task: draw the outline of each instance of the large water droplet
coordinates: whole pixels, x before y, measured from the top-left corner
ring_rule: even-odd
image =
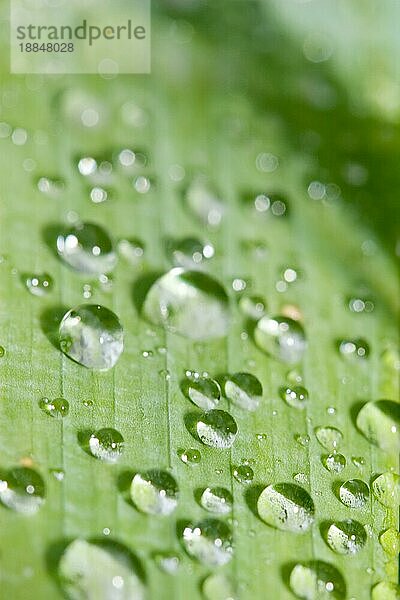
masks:
[[[181,383],[181,389],[184,395],[196,405],[204,410],[210,410],[214,408],[218,405],[220,397],[220,388],[217,382],[210,378],[201,376],[197,373],[188,372],[185,378]]]
[[[60,347],[63,352],[72,359],[88,368],[104,370],[109,369],[114,366],[123,350],[123,329],[116,315],[104,306],[87,304],[72,309],[65,314],[60,324],[59,331]]]
[[[390,508],[394,508],[399,505],[400,497],[400,476],[395,473],[389,472],[385,472],[375,479],[372,484],[372,489],[375,496],[383,506]]]
[[[124,439],[120,432],[112,428],[103,428],[92,434],[89,439],[89,450],[94,457],[109,463],[114,463],[118,461],[122,454],[124,446]]]
[[[220,410],[212,410],[205,413],[198,419],[196,427],[199,439],[206,445],[216,448],[225,449],[231,448],[236,438],[237,430],[237,424],[233,417],[227,412]]]
[[[254,331],[254,338],[258,346],[267,353],[284,362],[292,364],[298,363],[302,358],[307,345],[303,328],[298,322],[284,316],[280,316],[272,318],[264,315],[258,322]]]
[[[373,444],[388,452],[398,452],[400,449],[400,404],[389,400],[380,400],[375,402],[370,402],[364,405],[358,413],[356,422],[358,428],[372,445]]]
[[[371,593],[371,600],[399,600],[400,596],[400,585],[392,582],[381,581],[374,586]]]
[[[296,565],[291,572],[290,577],[290,587],[296,597],[306,600],[343,600],[346,596],[346,585],[343,577],[336,567],[328,563],[321,561],[313,561]]]
[[[38,403],[41,410],[46,414],[54,418],[64,417],[68,415],[69,409],[69,405],[68,401],[62,398],[57,398],[53,400],[46,398],[41,398]]]
[[[357,521],[350,519],[349,520],[332,522],[327,529],[324,536],[327,543],[331,549],[339,554],[355,554],[363,548],[367,540],[367,535],[365,529],[362,524]]]
[[[224,386],[223,384],[224,395],[237,406],[246,410],[253,411],[258,408],[263,392],[262,385],[258,378],[249,373],[234,373],[236,374],[226,376],[224,379]]]
[[[219,573],[215,573],[208,576],[204,581],[202,586],[202,590],[205,600],[235,600],[236,596],[232,582],[228,579],[226,575]]]
[[[176,481],[170,474],[165,471],[155,469],[141,473],[137,473],[133,478],[130,491],[131,499],[138,509],[144,513],[158,515],[169,515],[176,509],[178,498],[178,486]]]
[[[127,548],[119,544],[108,541],[90,543],[81,539],[76,539],[68,545],[59,562],[58,573],[59,579],[67,598],[71,600],[122,600],[130,598],[137,600],[143,600],[145,596],[145,590],[138,571],[135,560]]]
[[[210,518],[202,521],[192,526],[185,527],[183,534],[183,542],[187,552],[208,567],[215,567],[223,565],[227,563],[231,560],[233,551],[232,544],[232,534],[229,526],[225,523],[217,519]]]
[[[308,393],[307,389],[302,386],[285,386],[280,389],[280,395],[283,400],[290,406],[298,409],[303,410],[306,406],[308,398]]]
[[[200,500],[201,506],[205,509],[210,512],[221,514],[226,514],[231,512],[233,504],[233,499],[232,495],[228,489],[221,487],[207,487],[203,492]]]
[[[3,504],[9,508],[18,512],[28,514],[33,514],[37,512],[42,505],[45,499],[45,484],[38,472],[30,468],[24,467],[16,467],[7,472],[0,475],[0,499]]]
[[[353,479],[345,482],[340,486],[339,493],[339,497],[342,503],[347,506],[353,508],[363,508],[368,501],[369,497],[369,488],[367,484],[363,481],[358,479]]]
[[[298,485],[290,483],[280,483],[267,486],[261,493],[258,499],[257,506],[258,512],[261,519],[271,526],[296,533],[302,533],[308,530],[314,522],[314,516],[315,510],[313,501],[308,492]]]
[[[342,472],[346,465],[346,457],[339,453],[334,453],[332,454],[322,456],[322,462],[325,467],[329,472],[338,474],[338,473]]]
[[[339,447],[342,441],[343,437],[341,431],[334,427],[325,426],[327,427],[320,427],[316,428],[315,433],[316,437],[318,441],[322,447],[331,452],[335,452]]]
[[[114,250],[114,245],[107,232],[101,226],[91,223],[80,223],[59,235],[57,239],[57,249],[60,256],[65,262],[76,270],[86,274],[98,275],[112,271],[116,264],[117,260],[117,255]]]
[[[41,274],[25,274],[23,277],[24,282],[27,289],[31,294],[38,296],[44,296],[51,292],[53,288],[54,283],[52,277],[46,273]]]
[[[224,289],[218,282],[206,274],[198,271],[186,271],[180,268],[174,268],[157,280],[149,290],[143,306],[143,315],[153,323],[167,327],[170,331],[175,332],[191,339],[204,340],[225,336],[228,330],[229,320],[228,298]]]

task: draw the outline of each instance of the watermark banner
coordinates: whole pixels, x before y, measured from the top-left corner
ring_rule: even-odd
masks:
[[[112,75],[128,73],[149,73],[151,65],[151,39],[150,35],[151,15],[150,0],[11,0],[11,13],[10,18],[11,62],[10,69],[12,73],[70,74],[74,73]]]

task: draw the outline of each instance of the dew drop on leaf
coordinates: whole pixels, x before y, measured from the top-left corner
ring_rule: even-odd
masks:
[[[225,575],[221,573],[214,573],[207,576],[202,585],[202,590],[205,600],[235,600],[237,596],[234,591],[233,585],[230,579]]]
[[[219,410],[212,410],[202,414],[202,416],[198,418],[196,428],[199,439],[206,445],[214,448],[225,449],[231,448],[235,440],[238,429],[236,422],[232,416],[225,411]]]
[[[327,529],[324,537],[326,542],[333,551],[339,554],[355,554],[363,548],[367,540],[367,535],[365,529],[362,524],[357,521],[350,519],[343,521],[336,521],[331,523]]]
[[[184,528],[183,533],[183,543],[185,548],[189,555],[195,558],[203,564],[209,567],[216,567],[221,566],[227,563],[231,560],[233,552],[232,541],[232,534],[229,525],[222,521],[212,518],[208,518],[194,525],[189,525]]]
[[[307,345],[304,330],[300,323],[284,316],[280,316],[272,318],[265,316],[258,321],[254,331],[254,338],[257,345],[260,349],[283,362],[291,364],[295,364],[301,361]]]
[[[214,189],[212,187],[205,176],[200,175],[195,177],[187,188],[184,195],[185,204],[190,212],[202,223],[212,228],[219,228],[225,212],[225,206]]]
[[[39,408],[46,414],[54,418],[58,418],[67,416],[69,411],[69,405],[68,401],[63,398],[56,398],[52,400],[48,398],[43,398],[39,400]]]
[[[176,574],[178,572],[180,565],[180,560],[179,556],[171,552],[158,552],[153,555],[154,560],[159,569],[165,573],[172,575]]]
[[[26,288],[32,295],[39,296],[45,296],[52,291],[54,285],[52,277],[46,273],[41,274],[23,274],[23,280]]]
[[[369,497],[369,488],[367,484],[363,481],[359,479],[352,479],[345,482],[340,486],[339,491],[339,497],[342,503],[347,506],[351,508],[361,508],[365,506],[368,501]]]
[[[369,345],[363,338],[358,338],[353,340],[342,340],[339,346],[339,350],[342,355],[351,358],[356,358],[360,359],[367,358],[370,352]]]
[[[379,538],[379,541],[385,553],[391,556],[395,557],[399,554],[400,550],[400,532],[395,529],[394,527],[390,527],[381,534]]]
[[[114,463],[118,461],[122,455],[124,447],[124,439],[120,432],[112,428],[102,428],[92,434],[89,439],[89,450],[93,456],[107,463]]]
[[[179,450],[178,454],[182,462],[190,466],[194,466],[199,464],[201,461],[201,454],[199,450],[193,448],[189,448],[185,450]]]
[[[364,405],[358,413],[356,421],[357,427],[369,442],[379,447],[386,452],[398,452],[400,449],[400,404],[389,400],[379,400],[375,402],[369,402]]]
[[[260,296],[252,295],[250,296],[246,295],[242,295],[239,300],[238,304],[241,312],[244,316],[254,321],[258,321],[262,317],[265,315],[266,307],[266,301]]]
[[[141,473],[136,473],[131,482],[130,495],[133,502],[140,511],[149,514],[166,516],[170,514],[176,509],[178,500],[178,485],[174,478],[170,474],[165,471],[154,469]]]
[[[144,243],[140,240],[136,238],[125,238],[120,240],[119,240],[117,248],[120,255],[121,256],[132,265],[134,266],[138,265],[143,258],[145,250]]]
[[[113,243],[106,230],[99,225],[91,223],[80,223],[59,234],[57,238],[57,250],[59,255],[69,266],[82,273],[93,275],[98,275],[111,272],[114,268],[117,262],[117,255],[114,249]]]
[[[238,482],[244,484],[250,483],[254,477],[254,472],[251,466],[246,464],[242,464],[233,468],[232,474]]]
[[[321,446],[330,452],[334,452],[338,450],[341,444],[343,437],[342,432],[334,427],[326,426],[322,426],[315,429],[315,434],[317,439]]]
[[[210,410],[214,408],[218,405],[220,398],[220,388],[217,382],[210,378],[201,376],[195,372],[187,371],[186,376],[181,383],[181,390],[183,394],[197,406],[205,410]]]
[[[308,398],[308,393],[307,389],[302,386],[282,386],[279,391],[281,398],[290,406],[298,409],[303,410],[306,406]]]
[[[385,472],[377,477],[372,484],[372,490],[375,496],[382,505],[386,507],[391,508],[398,506],[400,502],[400,477],[398,474],[390,472]]]
[[[297,598],[308,600],[344,600],[346,596],[346,585],[343,577],[339,570],[331,564],[321,561],[312,561],[304,564],[298,563],[291,571],[289,584],[292,591]]]
[[[245,410],[251,411],[255,411],[259,406],[263,391],[262,385],[257,377],[249,373],[241,372],[225,376],[223,384],[223,390],[225,397],[229,400],[236,406]]]
[[[166,245],[166,252],[168,257],[173,265],[178,267],[182,267],[186,269],[195,269],[202,268],[204,262],[212,258],[215,253],[214,247],[209,243],[202,243],[199,239],[190,237],[191,238],[175,239],[168,239]]]
[[[40,508],[44,502],[45,498],[45,484],[40,474],[33,469],[26,467],[17,467],[0,474],[0,501],[9,508],[17,512],[27,514],[35,514]]]
[[[329,472],[338,474],[338,473],[342,472],[346,465],[346,457],[339,453],[335,453],[331,454],[322,456],[322,463]]]
[[[102,306],[87,304],[68,311],[64,316],[60,324],[59,333],[60,349],[72,359],[88,368],[107,370],[114,366],[123,350],[123,330],[117,316],[110,310]]]
[[[313,523],[315,510],[313,501],[309,493],[300,486],[296,484],[288,483],[280,483],[267,486],[261,493],[257,502],[257,507],[260,518],[268,524],[279,529],[290,531],[296,533],[303,533],[309,529]]]
[[[225,488],[221,487],[206,487],[202,493],[200,500],[201,506],[206,510],[213,513],[222,514],[227,514],[231,512],[233,504],[233,498],[231,492]]]

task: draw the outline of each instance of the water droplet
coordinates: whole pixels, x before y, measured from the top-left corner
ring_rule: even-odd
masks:
[[[258,408],[263,392],[262,385],[258,378],[251,374],[241,372],[225,376],[223,386],[224,395],[237,406],[245,410],[254,411]]]
[[[272,526],[282,530],[290,531],[296,533],[302,533],[308,530],[314,522],[314,515],[315,511],[313,501],[308,492],[296,484],[288,483],[280,483],[267,486],[261,493],[257,502],[257,507],[259,515],[263,521]]]
[[[215,573],[207,576],[202,585],[202,590],[205,600],[235,600],[237,597],[234,591],[233,585],[226,575],[219,573]]]
[[[260,296],[253,295],[251,296],[244,295],[240,297],[239,303],[239,307],[243,315],[255,321],[257,321],[265,315],[266,307],[266,301]]]
[[[79,223],[60,234],[57,239],[57,249],[60,256],[69,266],[80,272],[95,275],[99,275],[112,271],[117,263],[117,255],[114,249],[113,243],[105,229],[98,225],[91,223]]]
[[[374,586],[371,593],[371,600],[398,600],[400,597],[400,585],[392,582],[381,581]]]
[[[396,557],[400,551],[400,533],[393,526],[382,533],[379,538],[379,541],[384,551],[390,556]]]
[[[144,175],[141,175],[136,177],[133,181],[133,186],[136,191],[140,194],[147,194],[155,185],[155,183],[153,179],[149,177]]]
[[[327,529],[324,536],[325,540],[332,550],[339,554],[355,554],[363,548],[367,540],[367,535],[365,529],[362,524],[357,521],[350,519],[349,520],[332,522]]]
[[[108,309],[101,305],[81,305],[74,309],[69,310],[64,316],[60,324],[59,331],[60,348],[70,358],[88,368],[104,370],[109,369],[114,366],[123,350],[123,329],[116,315]]]
[[[340,342],[339,349],[341,354],[347,357],[363,358],[367,358],[370,352],[369,345],[363,338],[358,338],[353,340],[343,340]]]
[[[91,408],[94,404],[95,403],[91,400],[85,400],[84,399],[83,404],[86,408]]]
[[[254,333],[255,340],[258,346],[267,353],[284,362],[293,364],[298,362],[302,359],[306,346],[306,341],[304,331],[300,323],[284,316],[272,318],[264,316],[257,323]]]
[[[175,332],[191,339],[204,340],[221,337],[227,334],[229,319],[228,297],[222,286],[215,280],[201,271],[186,271],[180,268],[174,268],[157,280],[149,290],[143,306],[143,314],[152,323],[166,326],[170,331]]]
[[[91,201],[95,204],[99,204],[104,202],[108,199],[110,195],[108,191],[102,187],[98,186],[94,186],[90,191],[90,197]]]
[[[0,501],[9,508],[18,512],[28,514],[34,514],[40,509],[45,499],[45,484],[42,478],[38,472],[30,468],[24,467],[16,467],[5,473],[0,474]]]
[[[53,400],[47,398],[43,398],[39,400],[39,408],[46,414],[54,418],[64,417],[68,415],[69,409],[69,405],[68,401],[62,398],[57,398]]]
[[[63,481],[65,476],[65,472],[61,469],[50,469],[50,472],[57,481],[61,482]]]
[[[238,428],[235,419],[228,413],[221,410],[212,410],[205,413],[198,419],[196,427],[198,436],[199,438],[205,445],[216,448],[225,449],[231,448],[235,440]]]
[[[400,501],[400,476],[395,473],[390,472],[386,472],[375,478],[372,484],[372,490],[375,496],[382,505],[389,508],[393,508],[399,505]]]
[[[188,187],[185,193],[185,203],[192,214],[203,223],[211,227],[216,228],[220,225],[225,211],[225,206],[204,176],[197,176]]]
[[[44,296],[51,292],[53,288],[53,280],[51,276],[45,273],[41,274],[35,274],[23,275],[23,280],[26,287],[29,292],[33,295],[40,296]]]
[[[4,357],[5,353],[5,348],[2,346],[0,346],[0,358]]]
[[[254,472],[250,465],[244,464],[233,468],[233,475],[238,482],[244,484],[250,483],[253,480],[254,476]]]
[[[263,433],[258,433],[260,434],[256,434],[256,437],[258,441],[266,441],[268,438],[267,434]]]
[[[360,456],[353,456],[351,460],[356,467],[360,469],[365,465],[365,461],[364,457]]]
[[[112,428],[103,428],[92,434],[89,439],[89,450],[94,457],[109,463],[116,463],[120,458],[124,448],[124,439],[120,432]]]
[[[356,313],[369,313],[373,311],[375,307],[373,301],[364,298],[352,297],[348,302],[349,310]]]
[[[300,445],[303,447],[308,447],[310,441],[310,437],[306,434],[305,435],[297,434],[294,437],[295,441]]]
[[[322,463],[329,472],[338,474],[338,473],[342,472],[346,465],[346,457],[339,453],[335,453],[331,454],[322,456]]]
[[[168,256],[175,266],[182,267],[189,269],[194,268],[199,268],[204,260],[212,258],[215,252],[212,244],[208,243],[205,244],[196,238],[185,238],[178,240],[174,240],[172,239],[167,241],[166,250]]]
[[[339,449],[343,438],[341,431],[334,427],[319,427],[315,429],[315,434],[317,439],[321,446],[330,452],[334,452]]]
[[[118,243],[118,250],[119,254],[125,258],[128,262],[134,266],[138,264],[143,257],[145,248],[144,244],[141,240],[134,238],[127,239],[121,239]]]
[[[353,479],[345,482],[340,486],[339,493],[339,497],[342,503],[347,506],[353,508],[361,508],[365,506],[368,501],[369,497],[369,488],[367,484],[363,481],[358,479]]]
[[[312,561],[304,564],[298,563],[292,570],[290,576],[290,587],[296,597],[306,600],[343,600],[346,596],[346,585],[343,577],[336,567],[328,563],[321,561]]]
[[[357,416],[356,425],[369,442],[388,452],[395,452],[400,450],[400,404],[389,400],[381,400],[374,402],[369,402],[363,406]]]
[[[178,494],[178,486],[176,481],[170,474],[165,471],[154,469],[141,473],[137,473],[133,478],[130,492],[132,501],[139,510],[144,513],[165,516],[170,514],[177,508]]]
[[[199,450],[192,448],[190,448],[186,450],[180,450],[178,451],[180,458],[185,464],[193,466],[199,464],[201,461],[201,454]]]
[[[202,377],[197,373],[187,372],[189,373],[181,383],[181,392],[196,405],[204,410],[210,410],[214,408],[218,405],[220,397],[220,388],[217,382],[210,378]]]
[[[233,551],[232,542],[232,535],[230,527],[222,521],[210,518],[202,521],[193,526],[186,526],[183,532],[183,542],[188,554],[195,558],[208,567],[214,567],[221,566],[227,563],[231,560]]]
[[[180,558],[175,554],[171,552],[163,552],[154,554],[154,559],[156,564],[160,570],[170,575],[174,575],[178,572],[180,565]]]
[[[37,181],[37,187],[40,192],[54,198],[60,195],[64,191],[65,187],[65,182],[60,178],[52,178],[42,176]]]
[[[58,576],[66,596],[72,600],[79,599],[104,599],[135,598],[135,600],[144,600],[145,591],[135,559],[127,548],[121,544],[105,539],[100,542],[90,543],[81,539],[76,539],[68,545],[61,557],[58,568]]]
[[[246,289],[248,285],[247,281],[241,278],[234,278],[231,285],[234,292],[242,292]]]
[[[280,388],[280,395],[283,400],[290,406],[298,409],[303,410],[306,406],[308,398],[308,392],[305,387],[299,386],[293,386],[291,387],[284,387]]]
[[[210,512],[221,514],[227,514],[231,512],[233,504],[233,499],[232,495],[228,489],[221,487],[207,487],[203,492],[201,496],[200,503],[203,508]]]
[[[298,385],[302,383],[303,383],[303,377],[301,373],[296,369],[291,369],[286,375],[287,382],[294,385]]]

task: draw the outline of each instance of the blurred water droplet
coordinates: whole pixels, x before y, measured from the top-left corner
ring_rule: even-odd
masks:
[[[330,452],[334,452],[338,450],[341,444],[343,439],[343,435],[341,431],[334,427],[324,426],[315,428],[315,434],[317,439],[321,446]]]
[[[308,392],[305,387],[299,386],[293,386],[291,387],[284,387],[280,388],[280,397],[290,406],[302,410],[305,408],[308,400]]]
[[[140,175],[134,179],[133,184],[134,189],[140,194],[147,194],[149,191],[155,187],[155,183],[153,179],[149,177],[144,175]]]
[[[306,563],[298,563],[291,571],[289,584],[292,591],[296,597],[306,600],[344,600],[346,596],[346,585],[343,577],[336,567],[328,563],[321,561],[313,561]]]
[[[122,455],[124,447],[124,439],[120,432],[112,428],[103,428],[92,434],[89,439],[89,447],[91,454],[95,457],[108,463],[114,463],[118,461]]]
[[[395,529],[394,527],[390,527],[381,534],[379,538],[379,541],[382,547],[386,554],[390,556],[395,557],[399,554],[400,550],[400,532]]]
[[[132,480],[130,492],[131,498],[136,507],[142,512],[149,514],[166,516],[172,513],[176,509],[178,500],[178,485],[174,478],[168,472],[156,469],[141,473],[137,473]]]
[[[51,292],[54,285],[52,277],[46,273],[41,274],[23,274],[23,281],[25,285],[27,290],[33,295],[38,296],[44,296]]]
[[[351,508],[361,508],[365,506],[369,499],[369,488],[367,484],[363,481],[358,479],[353,479],[345,482],[340,486],[339,491],[339,497],[342,503],[347,506]]]
[[[169,239],[166,244],[166,252],[172,263],[176,266],[188,269],[195,268],[199,268],[203,265],[204,261],[213,257],[215,252],[213,245],[210,243],[202,243],[198,238],[187,237],[189,238],[177,239]]]
[[[258,154],[256,158],[256,167],[259,171],[263,172],[270,173],[276,170],[279,165],[279,161],[278,157],[273,154],[267,152],[263,152]]]
[[[255,411],[259,406],[263,392],[262,385],[257,377],[249,373],[241,372],[225,376],[223,384],[223,390],[225,397],[231,401],[235,405],[245,410],[251,411]]]
[[[233,468],[232,474],[238,482],[244,484],[250,483],[254,477],[254,472],[250,465],[244,464]]]
[[[232,541],[232,535],[230,527],[222,521],[210,518],[202,521],[192,526],[186,526],[183,532],[183,543],[188,554],[196,559],[203,564],[209,567],[214,567],[221,566],[227,563],[231,560],[233,552]]]
[[[339,347],[340,353],[344,356],[354,358],[368,358],[370,351],[369,345],[363,338],[358,338],[353,340],[342,340]]]
[[[221,223],[225,210],[224,204],[210,185],[206,177],[202,176],[196,176],[186,190],[184,197],[187,206],[189,210],[200,222],[213,228],[217,228]]]
[[[400,502],[400,477],[398,474],[390,472],[385,472],[377,477],[372,484],[372,490],[375,496],[382,505],[389,508],[394,508],[398,506]]]
[[[255,321],[257,321],[265,315],[266,307],[266,301],[260,296],[247,296],[245,295],[240,297],[239,303],[239,307],[243,315]]]
[[[301,373],[296,369],[292,369],[286,374],[286,378],[288,382],[294,385],[298,385],[302,383],[303,381],[303,377]]]
[[[61,482],[64,480],[65,474],[64,470],[60,469],[49,469],[50,472],[57,481]]]
[[[207,576],[202,585],[202,590],[205,600],[235,600],[237,597],[234,591],[233,585],[226,575],[219,573],[215,573]]]
[[[161,571],[170,575],[174,575],[178,572],[180,565],[180,558],[175,554],[171,552],[162,552],[154,554],[154,559],[156,564]]]
[[[370,313],[374,310],[375,306],[373,301],[364,298],[354,297],[348,300],[348,304],[350,311],[357,313]]]
[[[199,439],[206,445],[211,447],[223,449],[231,448],[235,440],[237,432],[237,424],[233,417],[227,412],[220,410],[212,410],[205,413],[200,417],[198,418],[196,428]]]
[[[81,175],[86,176],[93,175],[97,169],[98,165],[97,164],[97,160],[92,157],[83,157],[79,160],[78,165],[78,169]]]
[[[221,487],[207,487],[203,492],[201,496],[200,503],[203,508],[210,512],[214,513],[223,514],[227,514],[231,512],[233,504],[233,499],[232,495],[228,489]]]
[[[0,501],[9,508],[17,512],[31,515],[36,513],[45,501],[45,484],[40,474],[36,471],[27,467],[17,467],[0,474]]]
[[[381,400],[374,402],[369,402],[362,407],[357,416],[356,423],[358,428],[369,442],[388,452],[398,452],[400,448],[400,404],[389,400]]]
[[[258,433],[260,434],[256,434],[256,437],[258,441],[266,441],[268,438],[267,434],[263,433]]]
[[[143,257],[145,248],[144,243],[138,239],[134,238],[127,239],[121,239],[118,243],[118,250],[119,254],[125,258],[129,262],[133,265],[137,265]]]
[[[355,554],[363,548],[367,540],[367,535],[365,529],[362,524],[357,521],[350,519],[343,521],[336,521],[331,523],[327,529],[324,536],[327,543],[333,551],[339,554]]]
[[[338,453],[331,454],[322,456],[322,463],[329,472],[338,474],[338,473],[342,472],[346,465],[346,458],[342,454]]]
[[[182,450],[178,451],[180,458],[184,464],[191,465],[191,466],[198,465],[201,461],[201,454],[199,450],[192,448],[188,448],[190,449]]]
[[[47,398],[43,398],[39,400],[39,408],[46,414],[54,418],[64,417],[68,415],[69,409],[69,405],[68,401],[63,398],[57,398],[53,400]]]
[[[43,176],[38,178],[37,183],[37,187],[40,192],[54,198],[59,196],[63,192],[65,188],[65,181],[60,178],[52,178]]]
[[[60,347],[63,352],[72,359],[88,368],[104,370],[109,369],[114,366],[123,350],[123,329],[116,315],[108,309],[102,306],[89,304],[80,306],[67,312],[60,323],[59,332]]]
[[[57,249],[60,256],[69,266],[80,272],[94,275],[98,275],[112,271],[117,262],[117,255],[115,252],[113,242],[104,228],[98,225],[91,223],[80,223],[60,234],[57,239]]]
[[[257,508],[260,518],[268,524],[279,529],[290,531],[296,533],[303,533],[309,529],[313,523],[315,510],[313,500],[306,490],[297,484],[287,483],[280,483],[267,486],[261,493],[257,502]]]
[[[254,338],[258,346],[267,353],[284,362],[294,364],[299,362],[302,358],[307,345],[303,328],[299,323],[289,318],[281,317],[271,318],[265,315],[257,323],[254,333]]]
[[[171,331],[199,341],[225,336],[227,332],[229,323],[229,315],[228,298],[224,289],[217,281],[204,273],[197,271],[186,271],[180,268],[174,268],[156,281],[150,289],[146,297],[143,307],[143,313],[152,323],[165,326]]]
[[[131,598],[138,600],[145,600],[145,590],[136,561],[128,549],[124,546],[109,539],[90,543],[81,539],[76,539],[67,546],[61,557],[58,568],[58,576],[63,590],[69,600],[105,600]]]
[[[182,393],[196,405],[204,410],[210,410],[214,408],[218,405],[220,398],[220,388],[217,382],[210,378],[205,377],[201,377],[198,373],[194,374],[187,372],[192,374],[186,376],[184,380],[181,383],[181,389]]]
[[[99,186],[94,186],[90,191],[90,197],[91,201],[95,204],[99,204],[105,202],[109,197],[109,192],[105,189]]]

